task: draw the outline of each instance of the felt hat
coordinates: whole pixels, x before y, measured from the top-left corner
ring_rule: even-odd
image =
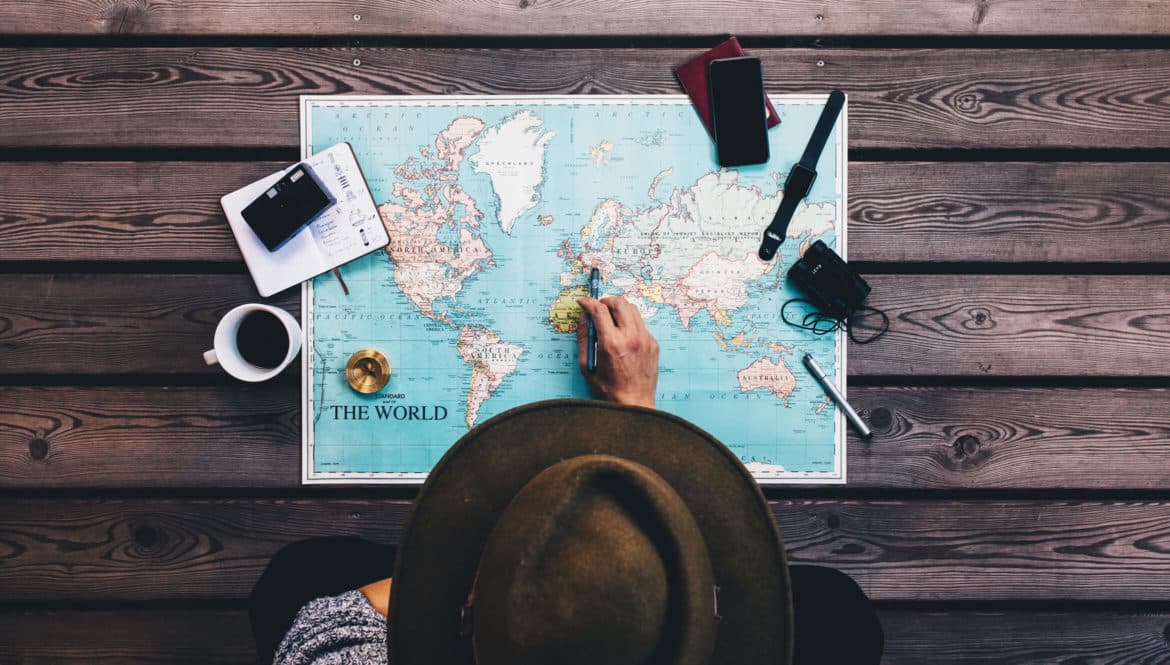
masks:
[[[791,588],[783,547],[771,512],[756,482],[735,455],[707,432],[666,412],[588,400],[553,400],[515,408],[478,426],[461,438],[432,470],[408,517],[398,549],[388,615],[388,650],[394,665],[620,665],[787,664],[791,662],[793,631]]]

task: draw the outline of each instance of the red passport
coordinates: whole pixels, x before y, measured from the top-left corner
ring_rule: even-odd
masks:
[[[724,42],[678,67],[675,71],[677,78],[692,101],[693,105],[709,133],[713,136],[713,132],[709,96],[708,73],[708,64],[711,60],[744,56],[745,54],[738,41],[734,36]],[[767,115],[766,124],[770,128],[780,124],[780,120],[772,104],[765,93]]]

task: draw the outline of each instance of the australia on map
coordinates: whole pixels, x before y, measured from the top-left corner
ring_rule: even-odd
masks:
[[[782,322],[782,303],[796,297],[784,274],[809,244],[820,239],[845,256],[846,121],[843,113],[818,164],[819,176],[808,198],[800,203],[776,259],[766,262],[757,258],[761,235],[779,205],[787,170],[799,159],[826,97],[772,95],[781,123],[769,132],[771,160],[761,165],[721,170],[706,131],[685,96],[662,96],[372,96],[302,97],[302,150],[306,156],[343,141],[353,146],[390,239],[387,246],[341,268],[349,295],[333,275],[322,275],[304,286],[303,480],[308,483],[420,482],[451,445],[471,428],[510,408],[549,398],[591,397],[577,367],[576,334],[589,271],[600,269],[604,295],[622,295],[638,308],[661,346],[657,408],[680,415],[724,441],[762,483],[845,482],[844,421],[799,361],[808,352],[844,387],[845,349],[840,334],[815,335]],[[381,350],[393,366],[388,386],[373,395],[357,394],[345,382],[344,367],[351,354],[366,347]]]

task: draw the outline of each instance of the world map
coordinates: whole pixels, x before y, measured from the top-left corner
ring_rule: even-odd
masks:
[[[807,352],[844,386],[844,345],[838,333],[820,336],[784,324],[779,309],[794,293],[784,274],[808,244],[821,239],[844,255],[845,190],[844,115],[818,163],[819,176],[809,197],[799,205],[777,259],[766,263],[756,256],[762,232],[779,206],[785,174],[800,156],[824,103],[824,96],[772,96],[782,124],[769,132],[771,159],[766,165],[719,169],[710,137],[684,95],[535,97],[453,96],[302,97],[302,149],[306,156],[345,140],[353,146],[391,241],[387,246],[340,268],[349,294],[332,274],[325,274],[304,285],[304,482],[420,482],[454,442],[472,427],[510,408],[544,399],[591,396],[577,366],[576,332],[588,274],[596,266],[603,277],[603,295],[621,295],[637,307],[661,346],[657,407],[678,414],[715,435],[735,452],[761,482],[844,482],[844,422],[799,360]],[[350,389],[343,370],[351,354],[366,347],[380,350],[393,366],[388,386],[365,396]]]

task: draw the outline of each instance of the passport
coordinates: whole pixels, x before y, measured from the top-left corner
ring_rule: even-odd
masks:
[[[708,51],[688,61],[675,69],[676,76],[691,100],[693,105],[709,133],[713,136],[713,130],[709,95],[708,72],[708,64],[711,60],[744,56],[745,54],[736,37],[731,37]],[[767,114],[766,122],[768,129],[780,124],[780,120],[765,91],[765,98]]]

